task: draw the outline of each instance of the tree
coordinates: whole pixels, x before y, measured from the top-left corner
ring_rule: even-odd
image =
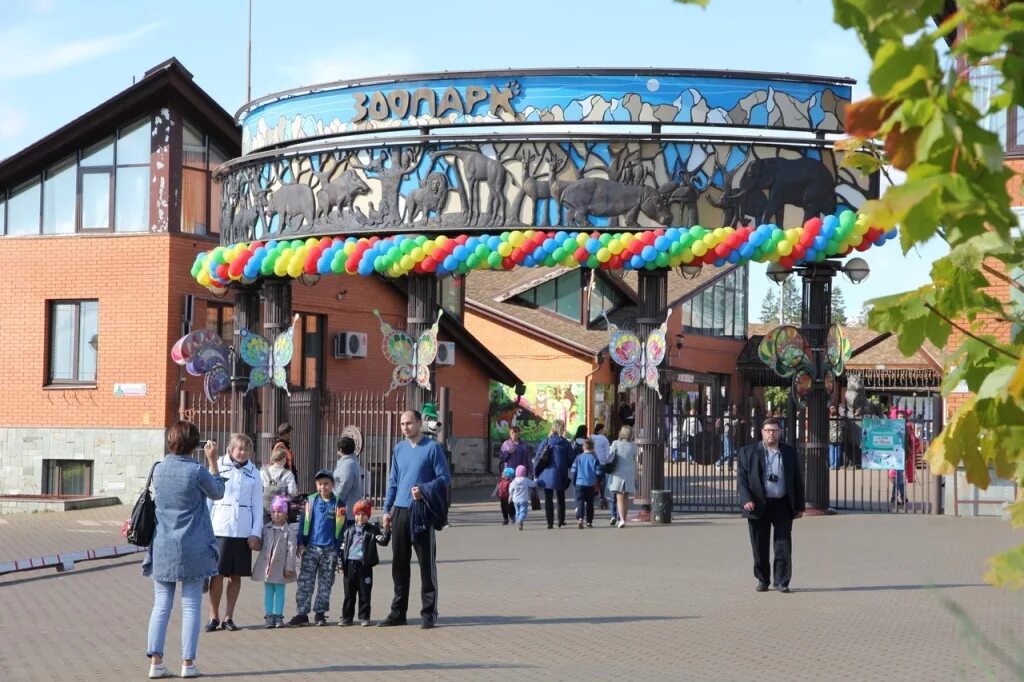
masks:
[[[778,321],[779,317],[779,301],[773,289],[769,288],[767,293],[764,298],[762,304],[759,319],[761,323],[773,323]]]
[[[936,474],[950,474],[963,465],[968,481],[985,490],[992,472],[1024,486],[1024,334],[1008,341],[990,333],[992,322],[1008,325],[1024,321],[1024,306],[1015,300],[1003,301],[985,291],[994,282],[1023,291],[1022,285],[1004,274],[1024,265],[1024,239],[1012,237],[1018,220],[1012,211],[1008,183],[1015,174],[1005,163],[1005,152],[996,134],[982,127],[983,119],[1024,104],[1024,3],[1008,0],[904,0],[833,0],[836,24],[855,31],[871,59],[870,96],[846,108],[846,129],[851,138],[837,146],[848,151],[842,164],[865,171],[886,173],[889,165],[905,172],[906,179],[860,209],[868,224],[883,229],[898,228],[904,253],[937,235],[949,243],[951,253],[933,263],[930,283],[916,290],[875,300],[867,318],[871,329],[896,335],[900,352],[909,357],[927,340],[944,349],[954,329],[963,341],[948,358],[942,389],[947,394],[963,382],[974,395],[961,405],[929,447],[928,460]],[[992,559],[987,579],[996,585],[1024,589],[1024,548],[1023,544]],[[969,76],[972,69],[986,69],[1000,80],[985,112],[976,109],[974,88]],[[1011,525],[1024,528],[1024,499],[1009,506]],[[706,6],[709,0],[676,0]],[[948,58],[939,42],[943,40],[950,44]]]
[[[869,302],[863,303],[859,312],[852,322],[852,326],[858,326],[862,327],[867,326],[867,322],[870,311],[874,306]]]
[[[781,301],[783,320],[783,324],[791,324],[798,325],[801,323],[802,293],[797,289],[796,278],[791,276],[783,284],[781,288]]]
[[[842,290],[839,286],[835,286],[832,290],[831,311],[832,322],[842,325],[846,325],[848,321],[846,313],[846,306]]]

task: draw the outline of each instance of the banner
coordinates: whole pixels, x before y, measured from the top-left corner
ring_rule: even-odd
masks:
[[[862,468],[878,470],[903,470],[905,466],[905,448],[906,424],[904,419],[864,418],[862,426]]]
[[[513,389],[496,382],[490,382],[490,436],[492,443],[500,443],[507,439],[510,425],[517,425],[521,430],[522,440],[534,445],[550,433],[551,423],[556,419],[564,420],[567,427],[566,437],[571,438],[578,425],[586,423],[585,383],[529,382],[525,383],[526,393],[517,399]]]

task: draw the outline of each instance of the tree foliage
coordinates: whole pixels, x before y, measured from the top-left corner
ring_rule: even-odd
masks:
[[[777,322],[779,318],[779,299],[775,294],[774,289],[769,288],[763,300],[759,317],[760,323],[770,323]]]
[[[832,322],[842,325],[848,324],[845,299],[842,290],[839,286],[832,287],[831,312],[831,316]]]

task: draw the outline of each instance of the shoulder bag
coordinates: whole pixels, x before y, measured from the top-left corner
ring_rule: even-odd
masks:
[[[141,547],[149,547],[152,541],[157,523],[155,505],[151,491],[151,484],[154,471],[159,462],[155,462],[151,468],[144,488],[137,499],[133,508],[128,529],[126,536],[129,543]]]

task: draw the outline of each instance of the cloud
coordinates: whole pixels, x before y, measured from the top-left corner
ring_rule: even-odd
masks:
[[[20,27],[0,32],[0,80],[15,80],[49,73],[79,64],[100,56],[119,51],[131,45],[159,27],[160,23],[149,23],[132,31],[61,43],[53,45],[51,38],[38,35],[33,29]]]
[[[19,137],[25,133],[28,129],[30,120],[27,112],[22,110],[0,102],[0,140]]]
[[[288,81],[287,87],[293,87],[365,77],[414,72],[424,69],[422,62],[410,50],[390,47],[384,48],[377,44],[367,43],[350,43],[338,51],[309,57],[302,61],[280,66],[278,70]]]

